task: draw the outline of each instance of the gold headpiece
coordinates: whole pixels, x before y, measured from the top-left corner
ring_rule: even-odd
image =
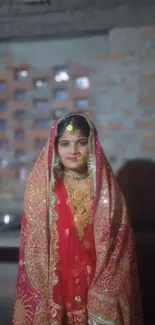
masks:
[[[74,132],[74,129],[71,121],[66,128],[66,131],[71,134],[75,133]]]

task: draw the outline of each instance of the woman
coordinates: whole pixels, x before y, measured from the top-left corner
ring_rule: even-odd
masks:
[[[64,118],[60,119],[52,128],[48,143],[42,152],[29,177],[25,195],[25,209],[22,222],[19,269],[14,314],[13,325],[72,325],[102,324],[107,325],[141,325],[141,314],[139,290],[131,226],[127,217],[124,199],[116,183],[110,167],[100,146],[95,128],[88,118],[81,114],[71,114]]]

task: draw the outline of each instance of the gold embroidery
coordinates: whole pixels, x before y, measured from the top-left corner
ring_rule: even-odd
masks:
[[[47,223],[47,218],[44,217],[44,211],[46,211],[47,201],[47,195],[46,190],[48,182],[46,171],[48,168],[48,164],[45,165],[45,158],[48,151],[48,146],[41,154],[32,171],[29,176],[29,178],[25,194],[25,216],[27,220],[25,243],[24,251],[25,265],[26,271],[28,278],[34,289],[36,289],[42,293],[46,295],[45,290],[47,291],[48,281],[48,240],[46,231],[48,222]],[[23,234],[24,236],[25,229]]]
[[[86,325],[87,323],[87,315],[85,307],[84,309],[75,311],[73,312],[68,312],[67,314],[68,320],[68,324],[71,325],[75,324],[78,325]]]
[[[57,229],[57,223],[58,215],[55,211],[54,207],[56,200],[56,196],[53,192],[52,195],[55,199],[54,198],[51,202],[49,211],[50,215],[50,219],[52,220],[51,229],[51,236],[50,255],[50,272],[51,286],[50,288],[51,296],[53,296],[53,288],[58,282],[58,278],[56,274],[56,266],[58,262],[59,257],[58,254],[58,245],[59,237]]]
[[[37,308],[36,306],[36,311],[34,317],[35,315],[34,320],[34,324],[37,325],[37,324],[42,325],[50,325],[47,319],[47,309],[44,299],[41,299],[40,303],[39,301]]]
[[[38,227],[35,227],[29,234],[27,240],[26,248],[25,250],[26,268],[29,279],[32,285],[38,290],[43,293],[45,292],[45,286],[47,286],[47,278],[46,280],[47,273],[48,257],[46,247],[45,245],[46,241],[46,234],[42,226]]]
[[[44,215],[42,212],[46,209],[47,203],[47,196],[46,189],[48,185],[48,181],[46,168],[47,170],[49,165],[45,166],[45,162],[44,160],[48,150],[48,148],[46,148],[46,150],[41,154],[32,171],[29,175],[28,180],[27,187],[26,187],[24,204],[25,214],[27,219],[30,223],[31,224],[37,224],[41,221],[45,221],[44,219]]]
[[[75,301],[79,303],[81,302],[81,297],[79,296],[75,296]]]
[[[136,266],[134,258],[134,254],[132,246],[132,238],[130,237],[131,229],[128,220],[124,201],[118,187],[108,166],[106,160],[103,162],[102,178],[100,179],[101,185],[100,199],[97,206],[94,222],[94,230],[96,254],[97,258],[96,263],[96,270],[95,275],[88,292],[87,299],[87,303],[88,317],[91,325],[98,324],[109,324],[107,325],[125,324],[129,323],[139,325],[141,324],[141,318],[138,297],[139,296]],[[126,267],[130,262],[130,268]],[[130,260],[128,258],[132,256]]]
[[[49,325],[56,324],[54,325],[58,324],[59,324],[59,325],[63,323],[62,321],[64,314],[64,312],[63,307],[62,307],[58,305],[53,302],[50,305],[49,311],[50,317],[49,316],[50,320],[50,324]],[[47,325],[49,324],[45,324]]]
[[[70,181],[65,180],[65,185],[67,190],[68,198],[68,204],[70,207],[72,211],[75,226],[79,239],[82,240],[84,235],[84,230],[88,225],[92,223],[93,220],[92,215],[92,209],[93,197],[92,192],[90,188],[90,186],[88,186],[87,190],[84,191],[78,190],[73,189],[69,182]]]
[[[51,315],[52,307],[54,306],[53,297],[53,287],[57,282],[57,278],[55,274],[55,268],[57,260],[57,247],[58,241],[56,223],[57,216],[52,209],[55,199],[52,193],[48,193],[51,187],[53,191],[54,183],[53,167],[54,161],[54,143],[56,132],[57,123],[52,128],[49,140],[46,147],[44,148],[33,169],[29,176],[25,194],[24,212],[23,216],[21,237],[20,254],[20,258],[18,278],[15,307],[14,318],[13,325],[50,325],[54,323],[61,324],[62,322],[58,316],[53,320]],[[51,210],[49,214],[49,200],[51,200]],[[61,307],[57,306],[57,309],[60,310],[60,316],[62,313]],[[51,182],[49,177],[51,173]]]
[[[14,324],[19,325],[27,325],[32,324],[33,316],[32,305],[31,307],[30,298],[32,297],[28,298],[19,288],[18,293],[18,297],[16,300],[15,308],[14,313],[14,318],[13,320]]]
[[[96,169],[93,169],[94,185],[96,185],[96,175],[101,171],[99,182],[102,189],[101,194],[98,188],[94,186],[97,199],[100,197],[94,218],[95,247],[97,259],[95,276],[88,293],[88,299],[87,310],[95,316],[99,311],[104,319],[118,320],[118,324],[127,324],[130,320],[132,324],[140,325],[141,319],[139,310],[137,281],[136,266],[133,257],[132,238],[130,238],[130,228],[126,219],[126,213],[120,204],[120,196],[109,167],[99,146],[98,140],[93,137],[93,132],[90,141],[92,145],[92,155],[95,159],[95,151],[99,162]],[[22,291],[17,290],[13,325],[50,325],[56,323],[60,325],[62,322],[58,316],[53,321],[51,313],[47,316],[48,306],[54,317],[55,313],[52,307],[53,294],[49,295],[49,291],[57,282],[57,277],[51,278],[55,272],[55,267],[57,259],[57,254],[53,254],[54,248],[57,250],[57,236],[56,221],[57,215],[50,214],[55,219],[50,223],[48,212],[49,203],[48,199],[50,186],[48,177],[49,169],[47,156],[49,151],[54,151],[55,126],[50,137],[50,142],[39,158],[33,170],[30,174],[25,197],[25,212],[22,225],[21,258],[22,260],[19,271],[18,287],[22,287]],[[91,213],[87,217],[84,224],[83,218],[86,211],[90,211],[90,203],[83,195],[79,202],[83,204],[84,211],[79,212],[79,217],[76,228],[79,236],[83,236],[85,225],[91,221]],[[68,324],[84,325],[88,322],[85,313],[80,310],[76,312],[68,314]],[[51,244],[53,243],[55,247],[51,247],[49,256],[49,225],[51,225]],[[29,244],[33,231],[35,235],[35,242],[30,245]],[[77,199],[72,201],[76,207],[75,212],[77,213],[79,203]],[[36,260],[32,265],[32,271],[30,261],[37,251]],[[39,259],[41,263],[40,268],[41,276],[36,270]],[[114,239],[113,234],[113,229],[117,229],[117,224],[119,227]],[[118,315],[118,303],[121,303],[121,310],[120,315]],[[52,258],[47,264],[44,256]],[[52,174],[54,158],[50,166]],[[123,263],[127,254],[128,263]],[[55,183],[52,175],[51,185]],[[117,246],[113,245],[117,237]],[[53,272],[48,272],[51,268],[50,261],[51,263]],[[58,307],[61,316],[61,306]],[[132,304],[128,301],[131,296]],[[41,232],[41,239],[39,242],[39,236]],[[127,264],[132,268],[128,270]],[[79,220],[83,223],[79,226]],[[121,237],[121,231],[125,234]],[[29,247],[30,253],[26,253]],[[121,274],[121,280],[117,276]],[[111,282],[112,278],[114,278],[115,282]],[[38,300],[41,301],[38,308]],[[42,239],[45,234],[44,243]],[[118,253],[122,253],[122,258]],[[123,272],[123,282],[122,279],[122,270]],[[126,249],[123,247],[126,243]],[[90,192],[88,197],[91,198]]]

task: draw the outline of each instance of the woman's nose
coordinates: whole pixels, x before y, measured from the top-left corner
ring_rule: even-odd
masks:
[[[78,153],[78,148],[76,144],[74,143],[72,143],[70,149],[70,153],[74,155]]]

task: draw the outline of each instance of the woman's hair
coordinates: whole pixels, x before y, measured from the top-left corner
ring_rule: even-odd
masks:
[[[87,120],[84,116],[76,114],[72,116],[68,116],[60,121],[57,126],[57,134],[55,140],[55,150],[57,155],[58,142],[61,136],[62,136],[66,129],[71,122],[74,130],[79,130],[82,132],[83,136],[85,136],[88,138],[90,134],[91,128]],[[62,178],[63,176],[64,168],[60,162],[54,169],[54,173],[57,177]]]
[[[65,132],[66,128],[70,123],[71,122],[74,129],[75,130],[77,129],[81,131],[84,136],[89,137],[90,133],[90,126],[87,120],[84,116],[78,115],[74,115],[72,116],[68,116],[60,121],[60,122],[57,127],[57,138],[59,139],[62,135]]]

